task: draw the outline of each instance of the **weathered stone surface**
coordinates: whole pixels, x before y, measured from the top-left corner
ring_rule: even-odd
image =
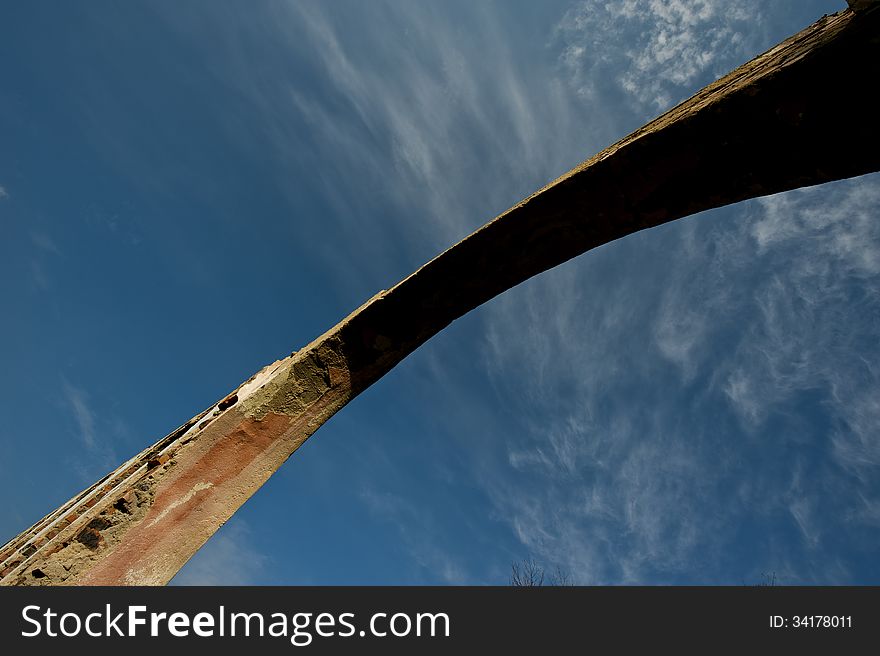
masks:
[[[863,12],[875,8],[880,4],[880,0],[847,0],[849,7],[855,12]]]
[[[595,247],[638,231],[707,209],[759,196],[880,170],[880,129],[876,120],[873,87],[880,71],[880,12],[844,12],[827,17],[735,71],[530,196],[387,291],[379,293],[341,323],[301,350],[268,366],[222,399],[0,548],[0,584],[164,584],[322,423],[433,335],[476,306],[524,280]]]

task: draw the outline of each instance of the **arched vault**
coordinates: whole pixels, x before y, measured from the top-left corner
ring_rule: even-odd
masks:
[[[449,323],[514,285],[596,247],[632,233],[706,210],[752,198],[880,170],[880,133],[874,93],[880,74],[880,0],[850,0],[851,9],[826,17],[734,71],[523,200],[386,291],[382,291],[306,347],[267,366],[220,401],[140,453],[6,544],[0,551],[0,584],[164,584],[322,423]]]

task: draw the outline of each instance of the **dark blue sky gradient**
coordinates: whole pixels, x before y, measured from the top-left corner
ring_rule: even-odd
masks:
[[[710,81],[844,3],[745,0],[643,1],[631,3],[28,2],[11,6],[0,24],[0,413],[0,540],[5,540],[232,389],[260,367],[306,344],[363,302],[521,198]],[[511,562],[526,557],[570,571],[578,583],[742,583],[773,571],[783,583],[878,583],[880,383],[880,229],[876,228],[880,178],[868,177],[716,210],[602,247],[499,297],[451,326],[332,419],[261,489],[176,578],[177,583],[336,584],[505,583]]]

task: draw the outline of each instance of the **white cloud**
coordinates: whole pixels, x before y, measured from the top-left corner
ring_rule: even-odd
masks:
[[[856,384],[865,384],[865,400],[878,388],[872,372],[857,373],[858,355],[874,333],[859,316],[878,307],[867,296],[854,306],[846,296],[854,279],[864,295],[877,271],[873,180],[866,180],[749,203],[631,237],[550,272],[502,296],[481,312],[487,382],[509,415],[493,425],[472,399],[456,397],[457,422],[479,417],[484,444],[464,446],[494,510],[521,546],[551,568],[559,564],[582,583],[716,580],[729,569],[729,546],[751,520],[768,530],[761,558],[778,559],[773,521],[802,535],[802,555],[822,548],[829,507],[808,484],[792,489],[779,471],[796,464],[825,485],[843,485],[841,469],[861,477],[858,494],[833,500],[832,510],[856,523],[869,521],[878,495],[868,482],[873,470],[872,405],[856,400]],[[341,17],[322,5],[297,5],[281,14],[279,28],[311,52],[329,90],[312,96],[293,84],[271,106],[295,112],[337,157],[324,177],[329,202],[336,204],[348,234],[370,234],[381,224],[369,201],[377,193],[390,194],[410,251],[432,253],[618,136],[625,120],[607,110],[626,99],[639,118],[664,109],[768,46],[762,23],[771,9],[756,0],[672,2],[626,0],[618,3],[581,2],[566,15],[551,42],[567,82],[526,61],[486,10],[472,9],[460,26],[420,5],[370,5],[383,18],[381,31],[365,20],[356,40],[345,38],[358,16]],[[462,581],[467,570],[447,554],[429,516],[378,483],[360,499],[375,514],[391,521],[413,560],[449,581]],[[824,435],[802,416],[810,394],[818,395],[836,426]],[[834,462],[806,465],[790,454],[805,445],[834,453]],[[806,581],[832,575],[817,568],[800,571]],[[767,429],[780,416],[786,420],[783,435]],[[838,327],[852,323],[861,327],[843,337]],[[282,127],[286,119],[277,113],[268,123]],[[349,193],[335,193],[342,180]]]
[[[822,188],[777,195],[760,200],[763,216],[753,224],[751,232],[762,253],[774,246],[781,246],[793,239],[807,238],[812,249],[820,251],[835,262],[835,266],[845,266],[852,274],[862,276],[880,273],[880,252],[875,244],[880,232],[876,220],[877,208],[880,204],[880,184],[862,184],[843,188],[830,192]],[[831,197],[825,202],[814,202],[827,194]],[[819,271],[805,272],[801,275],[819,275]]]
[[[43,231],[31,230],[30,235],[31,242],[34,247],[28,260],[30,271],[30,279],[37,290],[46,291],[52,288],[53,281],[49,273],[49,261],[51,257],[61,255],[61,250],[53,239]]]
[[[341,41],[340,28],[320,6],[297,5],[288,25],[292,33],[303,31],[320,57],[320,65],[341,101],[352,107],[360,122],[340,121],[339,112],[292,89],[293,104],[329,143],[344,146],[340,160],[348,165],[346,179],[358,179],[351,171],[385,171],[382,178],[404,209],[403,215],[434,243],[442,246],[466,234],[489,216],[505,208],[591,153],[574,150],[571,135],[579,133],[573,102],[561,81],[530,76],[527,62],[519,60],[497,18],[479,7],[468,9],[468,21],[457,24],[422,5],[404,3],[393,8],[375,2],[368,11],[386,14],[387,20],[364,22],[360,39],[368,45]],[[387,39],[388,22],[395,23],[397,38]]]
[[[3,200],[9,198],[9,194],[6,189],[2,186],[0,186],[0,200]]]
[[[877,297],[877,177],[766,199],[632,236],[524,284],[491,303],[473,320],[485,333],[483,359],[487,371],[469,371],[494,392],[503,417],[491,419],[479,400],[456,394],[457,382],[436,386],[455,399],[456,420],[482,439],[461,445],[496,514],[520,544],[550,568],[559,564],[582,583],[718,580],[720,570],[731,576],[729,544],[743,544],[739,531],[753,521],[770,533],[750,547],[767,553],[746,560],[796,557],[778,550],[773,522],[802,534],[803,552],[822,548],[828,522],[875,523],[880,500],[876,487],[876,365],[861,353],[876,353]],[[330,5],[285,5],[267,33],[270,39],[280,34],[311,57],[323,89],[312,95],[292,81],[261,87],[247,66],[232,82],[248,90],[281,157],[320,157],[321,152],[303,154],[294,127],[302,119],[333,156],[320,177],[345,235],[368,249],[399,227],[410,253],[432,253],[620,135],[620,98],[640,116],[659,111],[766,47],[761,18],[772,9],[756,0],[673,2],[627,0],[615,3],[581,2],[561,21],[551,45],[561,46],[560,67],[570,82],[563,82],[515,51],[498,18],[476,7],[459,25],[419,4],[371,4],[372,22],[333,12]],[[371,512],[391,522],[412,558],[447,582],[464,581],[467,570],[449,556],[427,513],[376,483],[360,499]],[[845,575],[845,567],[826,555],[827,569],[812,565],[796,574],[806,581]],[[805,446],[832,454],[830,462],[806,463],[794,455]],[[818,403],[833,425],[827,430],[810,426],[809,404]],[[816,484],[793,486],[787,467],[801,467]],[[390,259],[359,253],[359,267],[374,259],[380,276]],[[821,498],[823,487],[847,490],[848,494]],[[377,213],[389,199],[402,211]],[[844,476],[855,476],[858,486],[847,487]]]
[[[692,299],[680,297],[674,284],[668,287],[659,310],[654,330],[654,337],[661,354],[670,361],[679,366],[685,379],[690,379],[695,373],[695,358],[706,331],[706,318],[702,308],[693,306]]]
[[[832,381],[835,406],[838,410],[842,424],[832,435],[833,455],[843,466],[857,475],[864,485],[869,485],[876,479],[877,471],[880,466],[880,434],[877,429],[880,424],[880,389],[877,376],[872,372],[871,378],[866,382],[862,376],[847,381],[843,376]],[[866,506],[872,507],[880,503],[880,494],[874,500],[866,500]]]
[[[270,563],[269,558],[257,550],[251,543],[251,532],[249,526],[240,518],[233,518],[214,535],[179,572],[171,582],[171,585],[194,586],[239,585],[253,585],[261,582]]]
[[[117,455],[117,448],[121,446],[128,450],[134,447],[131,434],[125,422],[111,413],[100,411],[93,400],[93,394],[82,387],[70,382],[66,377],[62,377],[61,382],[60,407],[71,416],[75,428],[74,433],[86,449],[75,450],[81,457],[74,458],[70,463],[83,483],[92,483],[96,479],[120,464],[120,459]]]
[[[878,367],[866,356],[873,351],[874,323],[863,320],[880,310],[880,299],[872,287],[880,277],[880,229],[876,221],[880,184],[876,175],[861,180],[794,192],[758,201],[759,211],[747,231],[757,243],[757,253],[763,260],[780,262],[775,273],[755,287],[754,297],[758,312],[755,321],[749,321],[740,347],[740,360],[749,371],[733,370],[728,382],[742,390],[751,389],[751,397],[742,408],[745,416],[760,417],[801,390],[824,389],[830,397],[828,406],[847,427],[836,439],[837,445],[859,441],[858,451],[868,458],[873,432],[863,419],[872,414],[866,396],[878,389]],[[743,260],[748,252],[743,245]]]
[[[361,489],[361,500],[372,514],[392,524],[397,532],[410,558],[423,569],[417,577],[421,581],[439,582],[449,585],[464,585],[471,582],[464,566],[443,547],[445,541],[432,520],[429,510],[425,508],[419,508],[411,501],[398,495],[369,486]]]
[[[485,350],[489,374],[502,403],[517,408],[517,432],[506,429],[506,469],[480,474],[501,518],[506,516],[516,537],[536,558],[568,568],[581,583],[610,583],[670,580],[714,581],[740,526],[755,522],[765,531],[754,548],[768,569],[784,570],[788,581],[848,581],[846,564],[827,551],[824,535],[846,533],[855,543],[877,522],[880,406],[879,325],[869,317],[880,316],[880,272],[874,267],[880,248],[877,214],[880,177],[875,175],[746,203],[627,238],[529,282],[488,306]],[[779,546],[789,525],[802,536],[801,546]],[[670,376],[667,363],[674,364],[680,375]]]
[[[579,94],[589,100],[604,94],[602,87],[610,80],[634,102],[636,109],[644,112],[665,110],[711,80],[721,76],[746,60],[759,43],[764,3],[753,0],[626,0],[622,2],[604,2],[585,0],[569,11],[557,27],[557,34],[563,45],[561,60]]]
[[[32,231],[30,236],[33,244],[39,249],[48,253],[57,255],[61,253],[60,249],[52,238],[44,232]]]
[[[87,448],[92,449],[96,447],[95,414],[89,404],[88,394],[81,388],[71,384],[64,379],[62,386],[65,399],[77,425],[79,436]]]

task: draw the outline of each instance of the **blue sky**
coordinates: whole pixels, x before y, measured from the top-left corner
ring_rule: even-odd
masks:
[[[9,7],[0,26],[0,412],[0,541],[11,537],[127,458],[212,403],[259,368],[306,343],[369,298],[534,190],[729,70],[845,3],[834,0],[626,0],[565,2],[28,2]],[[530,557],[585,584],[742,584],[774,571],[781,583],[880,584],[880,346],[880,176],[872,175],[711,211],[604,246],[507,292],[452,325],[325,424],[182,570],[175,583],[276,584],[505,584],[512,561]]]

